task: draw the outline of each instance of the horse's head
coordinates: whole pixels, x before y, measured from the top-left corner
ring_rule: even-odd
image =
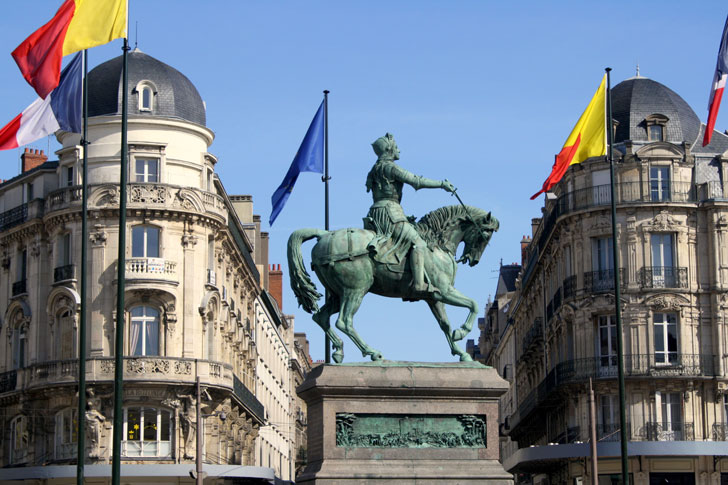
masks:
[[[464,247],[463,252],[457,262],[467,263],[471,266],[475,266],[479,261],[493,233],[499,229],[499,221],[488,212],[481,211],[472,215],[474,221],[468,218],[465,223],[466,226],[463,237]]]

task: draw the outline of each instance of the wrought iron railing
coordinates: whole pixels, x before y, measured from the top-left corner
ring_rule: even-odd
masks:
[[[22,279],[22,280],[14,282],[12,285],[12,297],[27,293],[27,281],[26,279]]]
[[[659,266],[648,266],[642,268],[639,273],[639,283],[642,288],[688,288],[687,267]]]
[[[76,278],[75,265],[69,264],[70,265],[59,266],[54,269],[54,282],[66,281],[67,280],[72,280]]]
[[[0,214],[0,231],[4,231],[27,220],[28,212],[28,203],[23,204]]]
[[[572,275],[563,280],[563,295],[564,299],[572,298],[576,293],[576,283],[577,285],[576,275]]]
[[[252,394],[238,377],[234,375],[233,388],[234,393],[247,409],[257,417],[261,422],[265,422],[265,412],[263,404]]]
[[[728,423],[714,423],[712,426],[712,439],[716,441],[728,441]]]
[[[611,204],[611,186],[607,184],[577,190],[562,194],[550,208],[548,214],[543,218],[538,235],[531,244],[529,249],[530,259],[524,270],[523,287],[528,284],[534,268],[539,259],[538,255],[542,253],[559,217],[581,210],[606,206]],[[615,204],[682,202],[698,202],[696,188],[689,182],[672,182],[662,183],[658,186],[649,181],[641,182],[624,182],[615,184]]]
[[[524,337],[522,347],[522,352],[526,353],[529,347],[533,344],[537,343],[543,339],[543,323],[541,318],[536,318],[534,322],[529,330]]]
[[[693,423],[685,422],[674,422],[647,422],[639,431],[638,435],[643,439],[649,441],[695,441],[695,436]]]
[[[17,383],[17,370],[11,370],[6,372],[0,373],[0,394],[12,391],[16,389]]]
[[[587,293],[596,293],[614,291],[614,269],[606,269],[608,270],[603,270],[587,272],[584,273],[584,288]],[[626,277],[627,273],[624,267],[619,269],[620,287],[625,287],[628,282]]]

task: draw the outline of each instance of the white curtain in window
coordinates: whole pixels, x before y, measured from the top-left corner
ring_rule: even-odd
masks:
[[[144,355],[159,355],[159,321],[157,316],[153,321],[148,321],[146,324],[145,333],[146,343]]]
[[[131,321],[130,342],[130,355],[143,355],[143,353],[140,339],[141,333],[142,322],[138,321]]]

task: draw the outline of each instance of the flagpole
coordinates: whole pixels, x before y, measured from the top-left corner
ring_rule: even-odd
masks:
[[[322,179],[325,185],[325,230],[330,231],[329,222],[329,178],[328,149],[328,98],[329,90],[324,90],[324,175]],[[331,363],[331,354],[330,356],[331,342],[327,332],[325,335],[325,363]],[[328,302],[328,289],[325,292],[325,303]],[[327,317],[327,329],[330,325],[330,317]]]
[[[87,82],[88,68],[87,50],[83,50],[83,86],[82,90],[83,130],[81,140],[81,144],[83,152],[82,161],[82,214],[81,247],[81,260],[79,281],[80,285],[80,313],[78,351],[79,355],[78,380],[77,443],[77,485],[84,485],[85,440],[86,382],[86,328],[87,308],[86,301],[87,279],[87,241],[88,237],[87,218],[88,194],[87,176],[88,118],[88,86]]]
[[[617,356],[619,399],[622,481],[622,485],[629,485],[628,453],[627,446],[628,440],[626,416],[623,346],[623,329],[621,315],[621,306],[619,258],[617,235],[614,161],[612,155],[612,118],[610,68],[606,68],[607,82],[607,97],[607,153],[610,169],[611,199],[612,231],[613,268],[614,276],[616,329],[617,337]]]
[[[128,110],[128,54],[129,48],[128,39],[124,37],[123,45],[122,92],[121,145],[120,168],[119,223],[118,253],[117,270],[117,301],[116,314],[114,398],[112,475],[112,485],[120,485],[120,471],[123,416],[123,369],[125,306],[124,298],[125,288],[125,261],[126,239],[126,206],[127,198],[126,194],[128,155],[127,134]]]

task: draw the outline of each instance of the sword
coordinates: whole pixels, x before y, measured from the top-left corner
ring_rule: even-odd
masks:
[[[470,213],[468,208],[457,193],[457,189],[454,189],[452,193],[463,207],[466,213],[466,214],[473,224],[477,227],[481,234],[485,238],[486,242],[489,238],[489,237],[483,230],[481,226],[477,223]]]

